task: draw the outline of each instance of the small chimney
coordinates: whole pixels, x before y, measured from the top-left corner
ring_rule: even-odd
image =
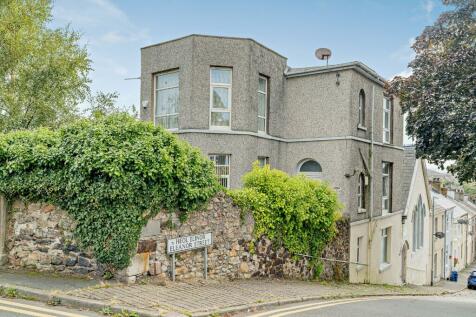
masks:
[[[441,182],[440,178],[436,177],[434,177],[431,181],[430,179],[430,184],[433,190],[434,190],[438,193],[441,193]]]
[[[460,201],[464,201],[464,190],[462,189],[456,189],[455,192],[455,200]]]
[[[448,194],[448,188],[447,188],[443,186],[441,188],[441,194],[445,196],[446,198]]]

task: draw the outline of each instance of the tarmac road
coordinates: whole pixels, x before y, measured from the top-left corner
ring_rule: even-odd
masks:
[[[300,317],[367,317],[371,316],[380,317],[470,317],[476,317],[476,291],[467,290],[456,294],[444,296],[435,296],[427,297],[423,296],[411,297],[380,297],[358,298],[344,300],[324,301],[309,302],[286,306],[281,308],[248,315],[254,317],[281,317],[285,316]]]
[[[42,303],[34,301],[29,301],[13,299],[8,299],[0,298],[0,316],[3,317],[98,317],[103,316],[92,312],[69,309],[63,307],[59,307],[46,305]]]

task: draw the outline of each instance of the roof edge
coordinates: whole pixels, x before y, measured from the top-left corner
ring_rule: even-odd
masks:
[[[307,76],[324,73],[337,71],[342,70],[355,70],[360,73],[360,74],[382,86],[384,86],[387,81],[370,68],[361,62],[353,61],[353,62],[331,65],[324,67],[317,67],[314,69],[310,69],[305,71],[293,73],[285,73],[285,77],[289,78]],[[289,69],[292,70],[292,68]]]
[[[141,50],[173,42],[185,39],[191,37],[195,37],[216,38],[221,39],[242,40],[247,40],[252,42],[273,53],[286,60],[288,58],[284,56],[264,45],[251,38],[236,37],[228,36],[209,35],[201,34],[197,34],[193,33],[195,34],[191,34],[170,40],[142,47],[141,46]]]

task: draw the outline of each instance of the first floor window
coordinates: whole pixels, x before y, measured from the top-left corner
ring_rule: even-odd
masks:
[[[261,76],[259,77],[258,94],[258,131],[261,132],[265,132],[266,134],[267,120],[268,95],[268,79],[265,77]]]
[[[389,256],[390,248],[391,227],[388,227],[381,230],[381,262],[382,264],[386,264],[390,263],[390,254]]]
[[[178,129],[179,99],[179,71],[175,71],[156,75],[155,80],[155,124],[163,127],[167,129]]]
[[[360,263],[361,259],[361,252],[363,237],[361,236],[357,238],[357,244],[356,261],[358,263]]]
[[[229,68],[221,68],[213,67],[210,72],[210,128],[230,128],[230,120],[232,101],[231,97],[232,89],[232,70]]]
[[[359,211],[364,211],[366,207],[366,198],[365,181],[365,177],[364,173],[360,173],[359,177],[358,194],[358,205]]]
[[[258,158],[258,162],[260,167],[264,167],[265,165],[269,165],[269,157],[265,157],[261,156],[259,157]]]
[[[384,103],[383,112],[383,142],[386,143],[391,143],[391,139],[392,117],[392,111],[391,100],[388,98],[384,98],[383,103]]]
[[[307,160],[300,164],[298,171],[303,174],[310,178],[315,179],[319,179],[321,176],[322,172],[322,168],[320,164],[317,161],[313,160]]]
[[[387,162],[383,162],[382,165],[382,213],[387,213],[391,212],[391,208],[392,188],[392,163]]]
[[[230,188],[230,155],[226,154],[210,154],[209,156],[210,160],[214,163],[215,167],[215,171],[217,175],[218,180],[221,185],[226,188]]]

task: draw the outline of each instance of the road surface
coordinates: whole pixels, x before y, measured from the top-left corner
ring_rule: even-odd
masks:
[[[365,317],[373,316],[384,317],[464,317],[476,317],[476,291],[467,290],[453,295],[425,297],[401,297],[361,298],[341,300],[308,302],[285,306],[247,315],[251,317],[282,317],[286,316],[295,317]]]
[[[98,317],[103,316],[92,312],[76,310],[71,309],[67,309],[63,307],[49,306],[39,302],[34,301],[30,301],[11,299],[0,298],[0,316],[3,317]]]

